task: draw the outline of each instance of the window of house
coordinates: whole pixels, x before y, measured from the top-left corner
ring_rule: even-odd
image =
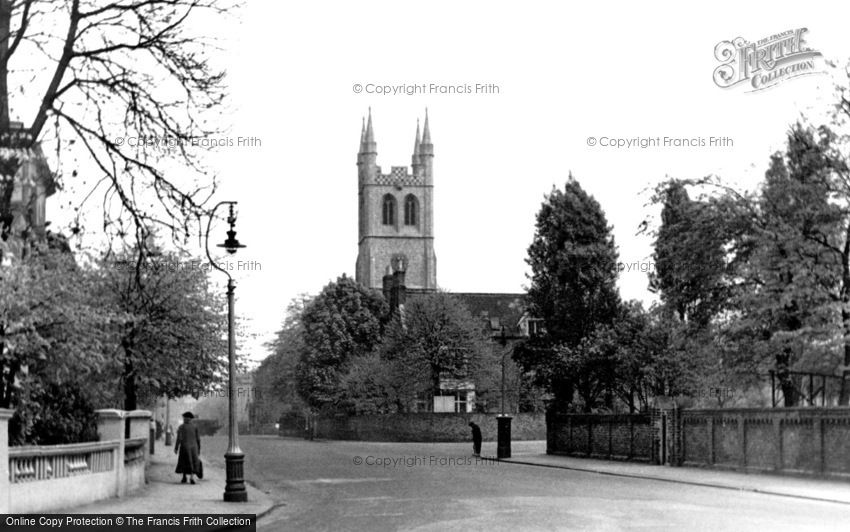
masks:
[[[404,225],[413,226],[417,225],[418,215],[418,203],[416,197],[411,194],[406,196],[404,207]]]
[[[383,197],[382,212],[382,221],[383,225],[396,225],[396,200],[392,195],[388,194]]]
[[[542,319],[528,319],[528,332],[529,336],[535,336],[542,333]]]
[[[417,394],[416,400],[415,411],[418,412],[429,412],[431,404],[430,397],[425,392],[421,392]]]
[[[455,413],[463,413],[467,412],[467,391],[457,391],[455,395]]]

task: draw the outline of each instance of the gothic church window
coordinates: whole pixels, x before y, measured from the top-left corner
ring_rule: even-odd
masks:
[[[418,203],[416,197],[411,194],[405,198],[404,211],[404,223],[408,226],[415,226],[418,222]]]
[[[392,195],[388,194],[383,197],[382,212],[382,221],[383,225],[396,225],[396,200]]]

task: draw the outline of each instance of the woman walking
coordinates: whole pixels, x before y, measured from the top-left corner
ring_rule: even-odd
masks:
[[[199,455],[200,451],[200,438],[197,428],[192,422],[194,415],[188,411],[183,414],[183,424],[178,428],[177,437],[175,444],[175,454],[178,454],[178,462],[175,472],[183,475],[181,483],[186,483],[188,474],[190,484],[195,484],[194,475],[202,475]]]

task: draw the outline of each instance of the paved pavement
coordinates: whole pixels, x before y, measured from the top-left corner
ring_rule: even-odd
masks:
[[[114,498],[75,508],[63,510],[55,513],[168,514],[250,514],[265,515],[275,506],[272,498],[257,488],[248,485],[248,503],[227,503],[222,500],[225,485],[224,454],[228,443],[222,438],[203,438],[202,445],[205,477],[194,485],[180,483],[181,475],[173,473],[176,467],[177,456],[160,441],[156,441],[156,448],[148,470],[148,483],[143,489],[121,498]]]
[[[517,464],[540,466],[595,473],[605,475],[647,479],[699,486],[718,488],[837,503],[850,505],[850,481],[804,478],[765,474],[752,474],[693,467],[668,467],[627,462],[610,461],[573,457],[548,455],[543,452],[512,452],[512,457],[504,461]]]
[[[608,530],[847,530],[850,511],[846,504],[680,482],[641,477],[645,470],[603,470],[594,460],[592,466],[600,470],[582,470],[475,459],[470,456],[470,444],[442,444],[315,441],[256,436],[243,438],[242,445],[248,456],[246,475],[277,500],[287,502],[259,520],[260,531],[301,530]],[[543,442],[514,442],[515,459],[542,460]],[[484,454],[495,455],[495,443],[485,441]],[[550,458],[571,467],[577,459]],[[819,481],[788,479],[819,486],[828,489]],[[640,464],[611,464],[654,469]],[[755,475],[739,475],[755,482]],[[781,479],[767,477],[775,486]],[[709,475],[709,471],[694,472]]]

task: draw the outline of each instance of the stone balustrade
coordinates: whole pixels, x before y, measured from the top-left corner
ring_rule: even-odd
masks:
[[[97,420],[99,441],[73,444],[42,446],[8,446],[8,423],[13,411],[0,408],[0,513],[35,513],[82,505],[99,500],[127,494],[143,487],[146,481],[145,472],[148,461],[148,430],[151,413],[146,411],[99,410]]]

